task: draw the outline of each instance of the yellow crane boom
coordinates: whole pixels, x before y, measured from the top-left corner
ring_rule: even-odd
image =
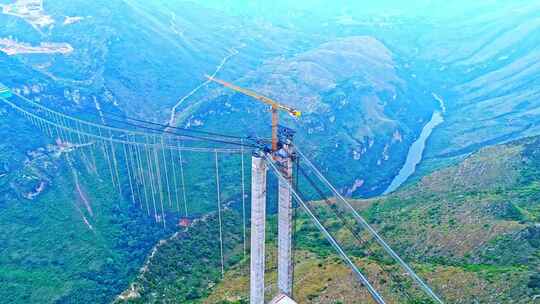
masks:
[[[272,118],[272,151],[277,151],[278,147],[278,110],[282,110],[287,112],[291,115],[295,117],[301,117],[301,112],[291,107],[282,104],[270,98],[261,95],[255,92],[235,85],[226,81],[209,76],[205,75],[208,80],[215,82],[223,86],[231,89],[235,91],[251,97],[262,102],[271,106]]]

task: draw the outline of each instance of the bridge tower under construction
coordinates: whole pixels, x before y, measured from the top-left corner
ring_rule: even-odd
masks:
[[[270,170],[278,179],[278,291],[270,304],[295,303],[293,299],[293,200],[317,228],[352,272],[353,280],[361,284],[377,304],[385,304],[382,296],[332,234],[305,200],[294,181],[298,174],[315,189],[331,208],[337,206],[336,214],[344,224],[349,218],[368,235],[400,268],[434,303],[444,304],[427,283],[398,255],[369,223],[326,178],[302,151],[301,147],[293,143],[294,132],[277,124],[277,110],[283,110],[297,118],[300,112],[249,91],[245,93],[271,105],[272,121],[272,139],[248,137],[249,144],[245,144],[246,138],[193,130],[189,131],[200,135],[187,135],[173,132],[177,130],[187,132],[188,130],[159,124],[159,129],[152,128],[156,123],[129,117],[116,121],[133,127],[113,126],[108,125],[100,108],[95,117],[101,117],[101,122],[88,121],[56,111],[0,84],[0,102],[18,113],[51,139],[56,139],[58,149],[72,167],[76,156],[90,173],[99,177],[98,160],[102,162],[103,176],[108,176],[119,200],[131,199],[133,205],[149,216],[153,216],[155,222],[167,227],[167,215],[176,202],[176,212],[181,213],[180,202],[184,202],[183,215],[188,218],[188,207],[184,176],[182,152],[209,153],[214,154],[217,213],[219,228],[219,235],[222,279],[225,277],[225,262],[223,246],[222,211],[218,153],[241,155],[241,168],[242,218],[244,254],[247,254],[247,244],[245,213],[244,147],[256,148],[252,155],[251,208],[251,246],[250,303],[263,304],[265,300],[265,238],[267,191],[267,174]],[[182,144],[187,139],[207,142],[220,143],[220,147]],[[335,203],[314,184],[312,177],[320,182],[340,206]],[[353,228],[344,226],[358,241],[362,241]],[[73,168],[74,180],[78,180],[77,173]],[[311,174],[306,174],[302,166],[308,168]],[[341,219],[343,213],[348,212],[348,218]],[[174,188],[182,191],[170,191]],[[174,167],[179,164],[179,171]],[[230,148],[234,145],[241,148]]]
[[[292,142],[294,130],[279,126],[279,112],[283,111],[296,118],[301,117],[301,112],[294,108],[278,102],[270,98],[212,76],[205,76],[211,81],[270,106],[272,121],[272,130],[271,147],[267,147],[263,142],[259,150],[255,151],[252,157],[252,191],[251,214],[251,244],[250,279],[250,304],[264,304],[265,237],[266,211],[266,187],[267,161],[272,161],[278,168],[280,175],[278,189],[278,285],[281,296],[291,295],[293,283],[292,240],[292,195],[291,191],[292,179],[292,167],[294,156]]]
[[[265,288],[264,280],[265,264],[265,243],[267,187],[267,159],[271,158],[277,166],[283,178],[279,178],[278,189],[278,285],[279,293],[273,302],[280,303],[286,299],[291,303],[293,283],[293,250],[292,246],[293,220],[293,210],[291,190],[293,167],[295,156],[294,149],[292,144],[293,134],[292,130],[282,127],[279,132],[278,150],[269,152],[261,150],[255,151],[252,156],[252,174],[251,227],[250,303],[257,304],[264,304]]]

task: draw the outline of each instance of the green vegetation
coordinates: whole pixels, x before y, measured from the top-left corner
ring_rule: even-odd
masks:
[[[414,185],[386,198],[355,202],[364,215],[381,233],[384,237],[449,304],[465,299],[475,299],[481,303],[501,302],[530,303],[531,296],[539,292],[540,248],[538,222],[538,186],[540,159],[535,152],[540,150],[540,138],[527,138],[510,144],[484,149],[458,164],[435,172]],[[341,276],[350,276],[350,272],[341,262],[327,242],[321,236],[305,215],[298,214],[296,230],[296,265],[295,280],[302,283],[295,286],[295,296],[300,302],[329,303],[338,300],[344,303],[354,303],[369,296],[363,290],[341,280]],[[310,206],[349,254],[354,257],[357,264],[379,288],[390,303],[428,303],[421,292],[407,276],[402,277],[396,264],[383,253],[355,223],[347,213],[337,217],[338,207],[315,201]],[[245,299],[247,295],[246,277],[241,271],[247,266],[241,263],[232,268],[204,303],[213,303],[217,299]],[[268,271],[270,289],[274,288],[275,270],[273,257],[275,242],[271,234],[267,245],[270,249]],[[352,230],[363,242],[353,237]]]
[[[282,120],[297,130],[297,141],[335,185],[346,195],[377,195],[384,190],[405,159],[406,151],[434,109],[440,109],[431,92],[446,100],[445,122],[433,133],[416,181],[429,172],[437,172],[398,194],[359,205],[359,209],[403,255],[434,277],[434,285],[451,287],[440,292],[451,299],[457,289],[487,302],[507,302],[538,289],[539,244],[540,192],[537,143],[526,140],[510,149],[485,150],[482,157],[463,158],[483,147],[538,133],[537,101],[539,51],[538,4],[531,1],[474,2],[414,1],[405,6],[386,1],[374,4],[322,5],[321,1],[230,3],[224,8],[222,1],[183,2],[165,1],[56,1],[44,1],[44,11],[55,20],[54,26],[39,29],[19,17],[0,14],[0,37],[34,45],[44,42],[69,43],[75,49],[68,56],[40,54],[9,56],[0,51],[1,81],[25,95],[63,112],[79,114],[96,107],[162,122],[169,118],[172,107],[229,56],[218,76],[300,107],[306,114],[301,121]],[[88,173],[83,162],[75,160],[75,167],[95,212],[92,217],[80,206],[71,170],[63,157],[56,158],[43,149],[47,142],[24,120],[0,107],[0,238],[0,298],[21,303],[109,301],[132,280],[148,251],[160,239],[172,235],[173,225],[165,231],[117,195],[105,175],[98,177]],[[238,135],[268,136],[268,109],[239,96],[225,94],[211,86],[205,86],[179,106],[177,125]],[[212,155],[186,155],[189,213],[198,217],[216,209]],[[322,205],[315,208],[332,232],[339,235],[347,250],[373,267],[394,267],[376,248],[358,247],[351,233],[343,229],[332,208]],[[305,218],[299,218],[298,248],[312,257],[305,269],[319,269],[336,256]],[[238,205],[238,159],[226,157],[221,165],[224,202]],[[174,290],[192,292],[194,298],[208,295],[204,288],[220,279],[214,263],[208,277],[200,277]],[[144,290],[180,285],[169,278],[159,283],[175,266],[166,264]],[[332,301],[323,298],[333,287],[316,282],[306,294],[308,301]],[[492,299],[478,290],[489,287],[501,298]],[[63,24],[67,16],[83,16],[77,23]],[[227,262],[239,266],[246,263],[232,255]],[[30,199],[42,181],[45,192]],[[381,284],[395,280],[373,274]],[[348,273],[336,265],[326,272]],[[462,277],[467,286],[459,285],[451,275]],[[3,5],[14,1],[0,0]]]
[[[154,223],[138,208],[120,198],[108,181],[87,173],[85,162],[79,161],[74,162],[75,170],[84,174],[79,174],[81,186],[87,196],[92,212],[86,210],[75,187],[72,171],[64,157],[44,149],[47,143],[35,135],[37,130],[10,112],[2,112],[1,123],[9,122],[18,131],[17,135],[2,127],[0,134],[5,140],[0,143],[0,198],[0,245],[0,296],[6,303],[73,303],[108,302],[125,288],[138,269],[150,249],[158,239],[170,233]],[[26,198],[27,193],[34,191],[42,181],[45,186],[43,191],[35,200]]]
[[[124,300],[120,299],[116,302],[141,303],[160,303],[164,302],[185,303],[197,303],[211,292],[211,288],[221,279],[221,263],[218,216],[214,213],[201,220],[195,221],[191,227],[184,231],[180,231],[172,237],[161,242],[156,248],[155,254],[149,257],[145,264],[144,269],[126,292],[121,296]],[[241,218],[234,210],[226,209],[222,214],[224,266],[226,269],[244,259],[242,253],[242,225]]]
[[[461,268],[495,284],[500,283],[501,277],[515,277],[515,282],[509,283],[511,289],[505,292],[504,297],[514,297],[515,301],[525,303],[534,289],[529,286],[536,286],[536,274],[540,265],[540,260],[537,253],[540,248],[537,238],[539,234],[538,225],[540,189],[537,182],[540,177],[540,159],[537,152],[540,148],[540,138],[532,137],[503,145],[484,149],[456,165],[437,171],[404,190],[387,198],[376,200],[363,213],[382,233],[391,243],[410,259]],[[529,289],[524,288],[523,281],[528,282]]]

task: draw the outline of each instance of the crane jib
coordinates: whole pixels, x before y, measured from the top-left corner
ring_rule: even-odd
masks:
[[[251,97],[262,102],[271,106],[272,118],[272,151],[277,151],[278,147],[278,127],[279,123],[278,118],[278,110],[287,111],[291,116],[296,117],[301,117],[301,112],[288,106],[279,103],[265,96],[260,95],[253,91],[246,89],[216,78],[206,75],[206,78],[210,81],[212,81],[222,85],[235,91]]]

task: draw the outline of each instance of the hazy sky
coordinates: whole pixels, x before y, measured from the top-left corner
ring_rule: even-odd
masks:
[[[304,10],[321,15],[350,14],[355,15],[378,14],[386,14],[428,15],[437,16],[448,15],[478,9],[489,9],[490,7],[499,6],[507,4],[525,3],[531,3],[535,0],[456,0],[452,1],[444,0],[411,0],[407,1],[399,0],[388,0],[368,1],[364,0],[356,1],[301,0],[292,1],[288,0],[255,0],[251,1],[245,0],[195,0],[195,2],[224,10],[234,14],[244,14],[248,13],[257,14],[270,14],[298,10]]]

